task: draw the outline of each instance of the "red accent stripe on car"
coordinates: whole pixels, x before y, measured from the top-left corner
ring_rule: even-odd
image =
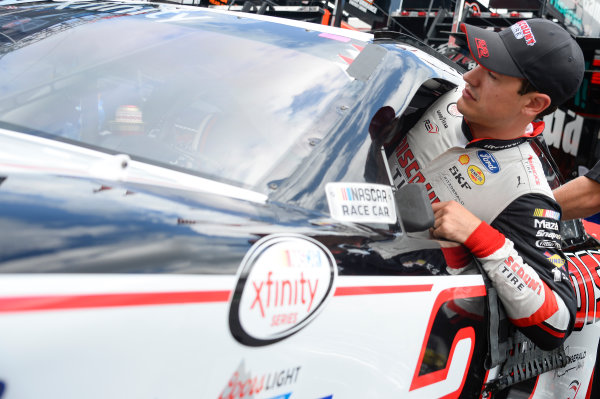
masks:
[[[592,372],[588,386],[588,389],[585,399],[590,399],[593,385],[593,381],[594,377],[595,369],[593,369]],[[598,358],[597,361],[598,363]]]
[[[170,292],[140,293],[95,294],[87,295],[48,295],[32,296],[0,297],[0,313],[58,310],[95,308],[141,306],[179,304],[228,302],[231,292],[229,290],[217,291]],[[376,286],[336,287],[335,296],[364,295],[418,292],[431,292],[432,284],[424,285],[400,286]]]
[[[138,306],[216,302],[228,302],[231,291],[226,291],[206,291],[184,292],[138,293],[103,294],[83,295],[57,295],[14,297],[0,297],[0,312],[17,312],[74,309],[91,308]]]
[[[443,381],[447,379],[455,348],[459,341],[466,339],[471,340],[471,347],[467,363],[466,368],[463,372],[461,384],[455,391],[443,397],[446,398],[458,398],[466,380],[467,373],[474,349],[475,339],[475,334],[473,328],[469,326],[463,328],[457,331],[453,340],[449,356],[446,362],[445,368],[432,372],[421,374],[422,364],[426,355],[427,343],[429,342],[431,333],[435,318],[440,311],[443,305],[449,301],[463,298],[486,297],[486,291],[485,286],[462,287],[454,287],[441,291],[438,295],[433,305],[426,332],[424,338],[419,359],[417,363],[409,391],[413,391]]]
[[[364,286],[342,287],[337,287],[334,294],[336,296],[362,295],[387,294],[417,292],[427,292],[431,291],[433,284],[424,284],[422,285],[391,286]]]

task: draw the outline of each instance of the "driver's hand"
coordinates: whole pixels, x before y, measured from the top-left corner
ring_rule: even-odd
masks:
[[[434,227],[430,229],[431,234],[436,238],[449,240],[463,244],[479,225],[482,221],[464,207],[455,201],[447,201],[432,204],[435,220]]]

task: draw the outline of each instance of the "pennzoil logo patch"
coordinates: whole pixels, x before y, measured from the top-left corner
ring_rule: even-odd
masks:
[[[481,169],[478,167],[474,165],[470,165],[467,170],[469,178],[477,185],[483,185],[485,182],[485,176]]]
[[[376,223],[393,224],[397,222],[394,197],[390,186],[376,184],[360,183],[328,183],[326,186],[326,192],[330,213],[332,218],[337,220],[358,223]]]

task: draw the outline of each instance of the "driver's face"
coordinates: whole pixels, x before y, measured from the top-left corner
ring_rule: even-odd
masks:
[[[483,126],[496,128],[503,125],[509,125],[520,113],[524,97],[518,93],[522,85],[522,79],[501,74],[488,70],[479,65],[463,75],[466,85],[462,95],[457,102],[457,107],[467,121]]]

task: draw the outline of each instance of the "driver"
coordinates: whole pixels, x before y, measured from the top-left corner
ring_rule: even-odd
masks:
[[[436,219],[431,232],[433,237],[457,242],[464,245],[481,264],[494,286],[511,322],[541,349],[550,350],[561,345],[573,328],[576,310],[576,300],[561,250],[560,209],[545,178],[541,163],[528,141],[542,133],[545,124],[539,119],[575,94],[583,78],[584,66],[582,51],[569,33],[553,22],[543,19],[521,20],[500,33],[465,24],[460,27],[466,35],[472,57],[478,64],[474,69],[464,74],[465,87],[442,95],[423,116],[396,148],[389,160],[396,187],[412,182],[425,183]],[[454,259],[448,262],[454,273],[466,272],[469,265],[448,252]]]

